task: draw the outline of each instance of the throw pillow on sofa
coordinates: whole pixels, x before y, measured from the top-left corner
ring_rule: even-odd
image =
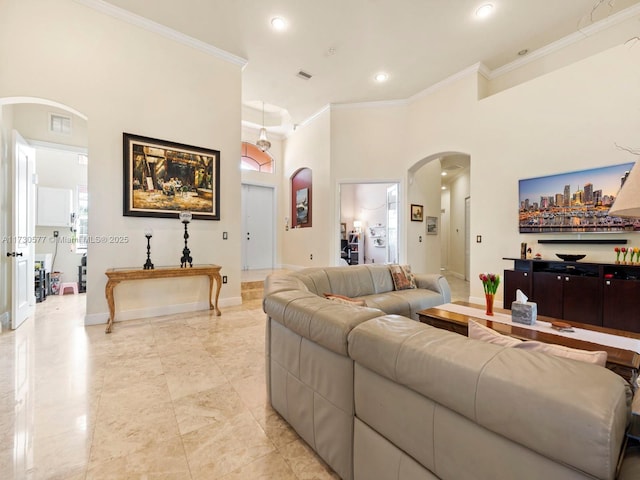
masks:
[[[366,306],[365,301],[361,300],[355,299],[341,295],[335,294],[325,293],[324,296],[328,299],[340,303],[358,306]]]
[[[590,351],[566,347],[561,345],[544,343],[536,341],[523,341],[501,334],[490,328],[469,319],[468,324],[468,337],[471,338],[503,346],[544,353],[547,354],[599,365],[605,367],[607,359],[607,352],[603,351]]]
[[[411,271],[411,267],[408,265],[389,265],[390,271],[394,285],[395,290],[415,289],[417,287],[414,276]]]
[[[498,345],[508,347],[513,347],[523,342],[522,341],[509,336],[503,335],[490,328],[469,319],[468,324],[468,337],[471,338]]]

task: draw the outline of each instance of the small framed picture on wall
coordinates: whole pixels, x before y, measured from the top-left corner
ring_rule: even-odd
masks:
[[[438,228],[437,223],[438,219],[437,217],[427,216],[426,219],[426,234],[429,235],[437,235],[438,231]]]
[[[422,222],[423,220],[423,205],[411,204],[411,221],[415,221]]]

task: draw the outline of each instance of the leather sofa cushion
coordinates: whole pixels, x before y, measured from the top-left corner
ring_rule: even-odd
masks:
[[[349,334],[349,354],[359,364],[437,402],[488,429],[556,461],[570,465],[597,478],[613,478],[628,419],[627,388],[623,379],[609,370],[590,364],[470,340],[465,337],[400,317],[388,315],[373,319],[358,326]]]
[[[331,293],[343,295],[350,297],[357,297],[394,291],[394,285],[390,270],[388,265],[367,264],[347,267],[341,266],[336,267],[314,268],[303,269],[289,274],[304,284],[308,290],[320,296],[326,293]]]
[[[418,320],[417,312],[424,309],[434,307],[442,304],[442,295],[432,290],[420,289],[406,289],[406,290],[370,295],[361,298],[365,301],[366,306],[370,307],[377,308],[388,314],[402,315],[413,319]]]
[[[308,292],[297,290],[276,292],[265,298],[263,304],[264,310],[271,319],[280,323],[299,335],[317,343],[332,351],[347,356],[347,336],[354,327],[367,320],[385,314],[378,309],[348,305],[330,301]]]

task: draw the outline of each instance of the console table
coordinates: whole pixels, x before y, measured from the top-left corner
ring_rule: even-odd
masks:
[[[439,328],[467,336],[468,332],[468,321],[473,320],[502,334],[523,340],[534,340],[545,343],[551,343],[573,348],[593,351],[602,350],[608,352],[607,367],[634,385],[640,368],[640,354],[634,351],[601,344],[529,329],[511,324],[488,320],[479,317],[484,311],[484,307],[464,302],[453,302],[456,304],[476,308],[479,316],[463,314],[436,307],[417,312],[421,322]],[[635,333],[600,327],[574,322],[570,322],[574,327],[633,339],[640,339],[640,335]],[[538,320],[550,322],[558,319],[538,315]],[[496,313],[510,314],[510,310],[495,308]]]
[[[140,268],[118,268],[108,269],[105,273],[108,279],[105,289],[105,294],[108,304],[110,314],[105,333],[110,333],[114,322],[115,310],[114,290],[115,286],[124,281],[145,280],[152,279],[177,277],[206,276],[209,278],[209,296],[210,310],[214,310],[216,316],[220,316],[221,312],[218,308],[218,300],[221,288],[221,278],[220,271],[221,267],[217,265],[204,265],[184,268],[176,267],[158,267],[154,269],[145,270]],[[215,278],[217,287],[214,302],[212,302],[213,284]]]

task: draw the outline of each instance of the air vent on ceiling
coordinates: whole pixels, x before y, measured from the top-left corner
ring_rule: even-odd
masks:
[[[312,78],[312,75],[304,71],[300,70],[297,74],[297,76],[305,80],[308,80]]]

